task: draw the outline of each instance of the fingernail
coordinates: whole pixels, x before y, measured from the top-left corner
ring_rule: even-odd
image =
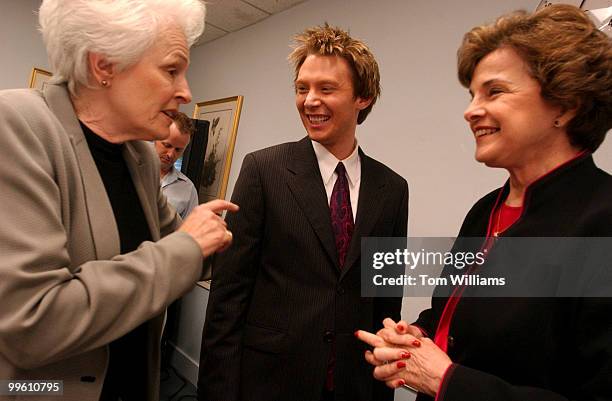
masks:
[[[358,337],[359,333],[359,330],[358,330],[354,332],[354,336],[357,337]]]
[[[401,359],[409,359],[411,356],[412,355],[408,352],[403,352],[400,356]]]
[[[396,363],[397,368],[404,368],[406,367],[406,363],[402,361],[400,361]]]
[[[412,345],[416,347],[420,347],[421,343],[419,340],[414,340],[412,343]]]
[[[402,325],[398,325],[397,328],[399,332],[403,332],[407,329]]]
[[[398,387],[401,387],[405,385],[406,384],[404,380],[402,379],[401,378],[398,382]]]

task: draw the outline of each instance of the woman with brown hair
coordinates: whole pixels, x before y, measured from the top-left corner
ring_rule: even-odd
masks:
[[[489,252],[481,271],[494,270],[499,245],[511,237],[612,237],[612,177],[595,166],[591,154],[597,150],[612,125],[612,42],[576,7],[564,5],[553,5],[531,15],[519,12],[500,17],[495,23],[474,28],[466,34],[458,53],[459,80],[470,92],[472,100],[464,115],[476,140],[476,159],[490,167],[507,169],[510,177],[504,186],[486,195],[473,206],[464,221],[457,242],[466,237],[483,237],[481,248]],[[357,331],[358,337],[376,348],[366,354],[367,361],[376,366],[374,376],[391,387],[407,386],[419,392],[419,399],[487,401],[494,400],[612,400],[612,298],[593,297],[555,298],[516,297],[512,298],[479,297],[476,289],[457,287],[450,297],[434,296],[431,309],[424,311],[414,325],[385,319],[385,328],[375,334]],[[542,259],[532,259],[525,265],[505,261],[510,270],[535,269],[545,264]],[[610,282],[603,282],[604,296],[610,293]],[[573,268],[562,261],[553,261],[563,268]]]

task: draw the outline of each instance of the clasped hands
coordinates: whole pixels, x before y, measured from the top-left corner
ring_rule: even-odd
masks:
[[[445,373],[452,363],[447,354],[443,351],[430,339],[424,336],[422,332],[418,327],[410,325],[403,321],[396,322],[387,317],[383,322],[384,327],[375,334],[359,329],[355,334],[358,339],[365,342],[373,347],[373,351],[366,351],[365,356],[366,361],[375,366],[373,376],[377,379],[385,382],[388,387],[397,388],[405,385],[416,390],[434,397],[438,391]]]

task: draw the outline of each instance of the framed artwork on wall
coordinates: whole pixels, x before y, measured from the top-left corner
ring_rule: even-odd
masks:
[[[598,28],[600,30],[607,34],[610,37],[612,37],[612,0],[609,1],[610,6],[606,7],[598,8],[587,9],[587,13],[593,21]]]
[[[212,200],[225,198],[240,116],[244,96],[235,96],[226,98],[196,103],[193,118],[209,121],[208,145],[205,152],[200,183],[197,189],[200,203]]]
[[[566,4],[573,5],[582,9],[587,12],[587,14],[595,24],[597,28],[605,33],[612,38],[612,0],[540,0],[536,9],[536,11],[554,4]]]
[[[568,4],[573,5],[577,7],[581,7],[581,6],[584,1],[585,0],[541,0],[536,8],[536,11],[549,6],[553,4]]]
[[[38,68],[34,67],[31,72],[30,76],[29,85],[28,87],[31,88],[42,89],[47,81],[52,77],[52,73],[43,69]]]

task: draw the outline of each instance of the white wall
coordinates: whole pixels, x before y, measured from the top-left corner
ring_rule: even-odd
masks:
[[[34,12],[39,8],[41,0],[0,0],[0,52],[2,59],[0,78],[0,89],[23,88],[28,86],[31,71],[34,66],[48,70],[48,62],[41,35],[37,30],[38,19]]]
[[[415,236],[455,235],[466,212],[476,199],[501,184],[506,176],[505,172],[488,169],[473,160],[473,137],[461,115],[469,100],[468,92],[457,83],[455,64],[455,53],[464,32],[476,24],[491,20],[503,12],[523,7],[531,11],[538,2],[533,0],[497,1],[476,0],[427,2],[421,1],[311,0],[260,23],[193,50],[189,76],[195,102],[241,94],[245,97],[227,195],[229,199],[237,177],[241,161],[246,153],[272,144],[299,139],[305,134],[295,109],[292,88],[292,72],[286,61],[291,36],[306,27],[326,21],[349,29],[354,36],[364,39],[372,47],[380,64],[383,90],[382,97],[365,123],[358,128],[358,139],[366,153],[384,162],[408,179],[411,191],[409,233]],[[608,142],[600,152],[600,161],[604,153],[610,155],[612,148]],[[193,112],[193,104],[183,109]],[[612,167],[609,158],[603,162]]]
[[[464,216],[475,200],[503,183],[507,174],[478,165],[473,158],[474,147],[472,135],[462,117],[470,97],[456,80],[455,55],[463,34],[473,26],[488,21],[505,12],[520,8],[534,10],[538,0],[462,0],[419,1],[389,0],[311,0],[250,27],[193,50],[189,76],[195,102],[237,95],[245,97],[227,194],[230,198],[244,155],[251,151],[275,144],[298,139],[305,135],[294,104],[291,69],[286,61],[291,37],[309,26],[326,22],[349,29],[352,34],[368,43],[377,57],[381,69],[383,94],[365,123],[358,128],[358,138],[365,152],[388,165],[408,180],[411,193],[410,201],[409,234],[413,236],[455,236]],[[202,313],[189,317],[197,322],[191,325],[193,332],[182,334],[182,340],[191,339],[179,346],[193,350],[192,358],[198,361],[199,345],[203,317]],[[425,299],[405,299],[403,316],[412,321],[429,302]],[[612,144],[609,139],[595,157],[603,168],[612,171]],[[207,299],[207,293],[197,296],[197,303]],[[397,399],[411,399],[404,391]],[[191,114],[193,104],[183,109]],[[200,288],[193,292],[206,292]]]
[[[467,92],[457,82],[455,76],[455,53],[463,33],[474,25],[487,21],[504,12],[521,7],[532,10],[537,0],[466,0],[459,2],[443,0],[437,2],[397,0],[311,0],[253,26],[193,50],[190,77],[195,102],[241,94],[245,98],[227,195],[231,195],[243,157],[248,152],[271,145],[300,138],[305,134],[295,109],[292,88],[292,72],[286,61],[291,36],[309,26],[327,22],[350,29],[351,33],[370,44],[379,61],[382,75],[383,95],[366,122],[358,130],[359,141],[366,153],[386,163],[409,181],[411,191],[410,208],[410,234],[414,236],[454,236],[466,212],[478,197],[501,184],[505,177],[503,172],[490,170],[473,162],[473,139],[461,116],[468,101]],[[26,87],[32,66],[49,68],[34,12],[39,6],[40,0],[0,0],[0,52],[3,56],[0,89]],[[195,384],[201,336],[208,291],[197,288],[185,297],[181,312],[181,327],[176,340],[180,352],[175,355],[174,364]],[[599,166],[612,172],[612,142],[609,138],[596,155]],[[409,321],[427,304],[427,300],[406,299],[403,314]],[[192,104],[182,109],[190,113],[194,110]],[[403,391],[398,399],[410,399]]]

